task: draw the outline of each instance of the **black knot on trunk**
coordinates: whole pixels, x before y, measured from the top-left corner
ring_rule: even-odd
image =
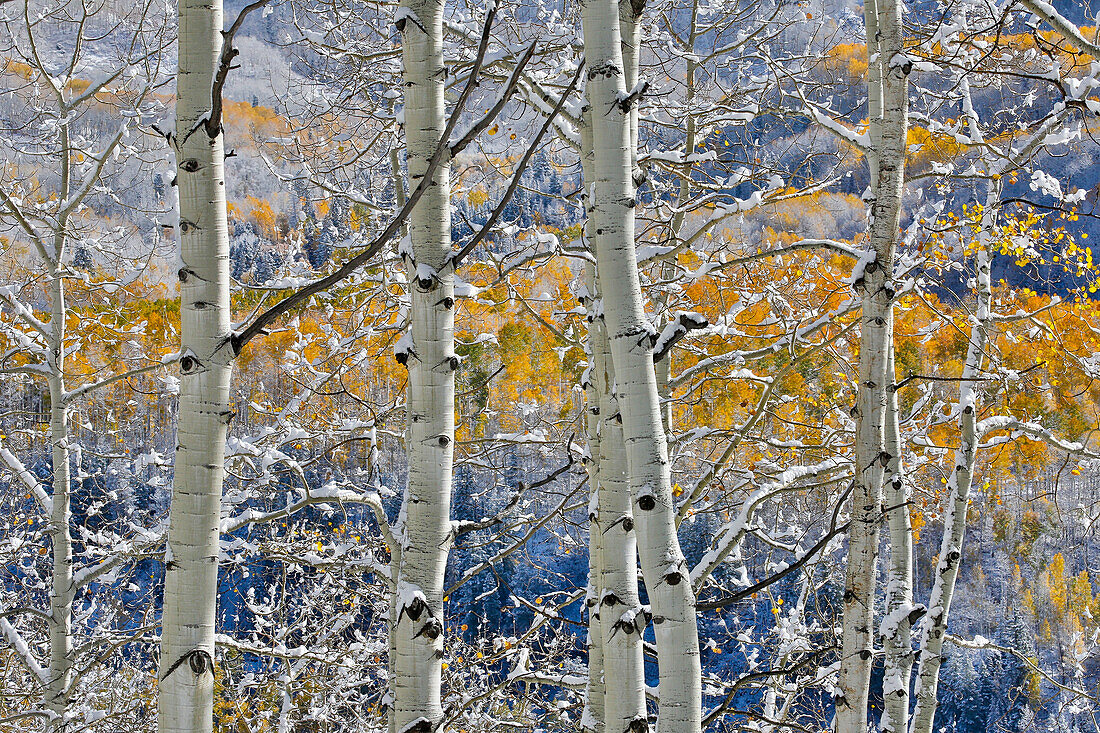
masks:
[[[656,505],[655,498],[651,495],[646,495],[641,497],[638,501],[639,508],[645,511],[650,511],[654,509]]]
[[[191,355],[186,355],[181,358],[180,363],[181,373],[186,374],[191,374],[198,371],[201,367],[201,364],[198,359]]]
[[[624,531],[628,532],[632,531],[634,527],[634,521],[628,517],[623,520],[622,524]]]
[[[201,675],[213,669],[213,663],[209,653],[201,649],[195,649],[187,655],[188,664],[192,672],[196,675]]]
[[[424,600],[420,598],[414,598],[410,604],[405,609],[408,616],[414,621],[418,620],[427,608],[427,606]]]
[[[455,302],[453,297],[447,296],[437,302],[437,305],[442,305],[445,309],[449,310],[453,308]]]
[[[438,442],[441,447],[445,448],[450,444],[451,440],[447,435],[439,435],[438,438]]]
[[[443,628],[442,624],[439,620],[432,618],[426,623],[414,637],[423,636],[429,639],[433,640],[437,638],[442,634]]]
[[[180,164],[180,168],[187,172],[195,172],[199,170],[201,166],[198,160],[191,158],[183,160]]]
[[[675,571],[668,572],[664,577],[664,579],[668,585],[672,586],[676,586],[681,582],[683,578],[682,574],[678,571],[674,570]]]

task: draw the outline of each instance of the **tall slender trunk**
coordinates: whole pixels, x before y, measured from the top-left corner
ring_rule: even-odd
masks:
[[[606,699],[604,645],[599,606],[600,582],[602,575],[602,541],[598,511],[598,458],[591,458],[588,471],[590,488],[589,517],[589,578],[586,596],[586,606],[588,613],[588,634],[587,638],[588,672],[585,695],[585,705],[581,723],[582,730],[603,733],[606,728]],[[599,451],[598,437],[594,440],[590,430],[588,444],[590,453]],[[590,387],[587,392],[593,391]]]
[[[65,284],[59,265],[65,240],[61,234],[54,241],[59,263],[45,263],[50,270],[51,307],[49,369],[52,466],[52,507],[49,522],[52,550],[49,635],[50,639],[49,680],[45,705],[52,715],[49,724],[51,733],[63,733],[69,729],[66,715],[69,705],[73,663],[72,608],[75,591],[73,573],[72,543],[70,534],[71,504],[69,411],[65,396],[65,373],[66,303]],[[68,159],[69,151],[66,144],[63,152]],[[62,165],[68,167],[67,159]]]
[[[599,382],[601,430],[600,452],[599,525],[602,541],[599,605],[602,630],[606,697],[605,711],[608,732],[645,730],[646,712],[642,636],[647,620],[639,599],[637,571],[637,546],[621,411],[614,394],[615,374],[610,356],[606,328],[598,323],[595,344],[597,353],[602,353],[595,378]]]
[[[179,11],[176,144],[182,266],[180,270],[182,345],[178,435],[169,523],[161,644],[158,723],[161,733],[203,732],[212,730],[213,670],[219,542],[219,523],[226,435],[232,413],[229,406],[232,363],[228,229],[225,192],[223,135],[201,122],[210,115],[214,74],[221,54],[223,21],[221,0],[182,0]]]
[[[586,269],[592,299],[588,321],[588,346],[590,354],[588,382],[595,409],[590,409],[590,432],[595,434],[597,442],[590,444],[598,470],[595,515],[598,519],[590,529],[599,536],[600,564],[595,584],[602,661],[604,666],[603,689],[606,697],[602,707],[607,731],[627,730],[646,723],[646,709],[642,636],[645,618],[640,605],[637,576],[637,547],[620,412],[613,391],[615,382],[614,371],[595,267],[589,264]],[[587,182],[595,179],[594,152],[592,146],[592,112],[588,107],[583,113],[582,142],[582,169]],[[594,242],[594,223],[590,219],[585,225],[590,242]]]
[[[885,616],[880,626],[885,652],[884,669],[884,712],[879,729],[893,733],[905,733],[909,716],[911,675],[914,658],[912,646],[912,626],[917,608],[913,605],[913,577],[912,528],[908,503],[911,491],[904,479],[897,390],[890,388],[889,392],[885,428],[885,448],[890,457],[884,479],[884,502],[887,508],[890,549],[890,557]],[[895,380],[894,349],[891,343],[888,357],[887,378]]]
[[[454,350],[454,279],[451,261],[449,165],[441,165],[410,217],[408,262],[411,305],[411,349],[406,362],[409,375],[406,444],[409,468],[398,534],[402,545],[397,577],[397,616],[390,621],[395,643],[393,719],[398,733],[434,730],[442,722],[441,679],[444,573],[452,536],[450,510],[455,420],[454,372],[458,363]],[[420,183],[445,129],[445,72],[442,43],[443,3],[439,0],[404,0],[396,22],[402,34],[407,161],[410,189]]]
[[[584,277],[588,325],[586,343],[588,362],[583,385],[586,397],[585,421],[589,459],[587,464],[590,494],[589,509],[589,576],[586,603],[588,611],[588,674],[585,709],[581,729],[602,733],[606,728],[606,669],[600,603],[603,573],[603,536],[599,502],[601,491],[601,419],[600,375],[606,355],[606,337],[601,339],[599,334],[603,327],[599,311],[595,265],[586,262]],[[582,114],[581,137],[581,155],[583,174],[586,180],[592,175],[593,157],[590,109]],[[590,241],[590,222],[586,222],[586,240]]]
[[[980,228],[976,278],[977,308],[968,340],[967,356],[959,386],[959,414],[960,442],[954,457],[954,468],[948,480],[948,501],[935,579],[928,603],[928,612],[922,624],[916,700],[910,733],[931,733],[937,705],[938,676],[942,660],[942,647],[948,624],[950,608],[962,554],[970,492],[978,447],[977,421],[978,399],[975,379],[980,376],[990,329],[992,325],[991,236],[995,220],[996,204],[1000,197],[1000,183],[990,182]]]
[[[873,652],[873,612],[882,497],[883,472],[892,459],[885,446],[887,408],[893,376],[887,373],[893,336],[894,259],[901,209],[907,127],[907,84],[911,63],[904,53],[902,41],[901,6],[898,0],[870,0],[864,3],[868,45],[871,152],[869,159],[871,173],[869,245],[876,258],[853,275],[862,296],[862,306],[854,480],[848,563],[843,600],[842,645],[835,727],[844,733],[861,733],[867,729],[868,699]]]
[[[616,383],[615,396],[621,415],[631,493],[637,508],[635,517],[642,568],[653,612],[660,670],[660,729],[666,733],[695,733],[701,728],[701,681],[695,603],[675,529],[669,462],[651,349],[653,329],[644,312],[635,251],[633,211],[635,204],[632,176],[631,132],[620,35],[618,6],[615,0],[587,0],[582,7],[588,85],[587,92],[592,118],[595,177],[589,182],[589,215],[594,225],[600,285]]]
[[[620,37],[623,57],[624,87],[628,93],[638,85],[641,42],[642,38],[640,21],[646,5],[647,0],[619,0],[619,17]],[[641,186],[644,180],[644,174],[640,168],[638,151],[639,135],[639,111],[637,105],[633,105],[629,111],[631,147],[630,145],[632,179],[636,187]]]

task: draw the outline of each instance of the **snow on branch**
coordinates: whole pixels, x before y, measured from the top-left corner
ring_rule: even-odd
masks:
[[[675,344],[686,336],[690,331],[706,328],[709,324],[706,317],[698,313],[687,311],[676,312],[675,319],[668,323],[660,334],[656,336],[653,346],[653,362],[658,362],[667,355]]]
[[[693,587],[698,592],[707,578],[720,566],[731,553],[737,550],[742,540],[751,528],[752,517],[762,504],[782,494],[802,488],[801,482],[806,479],[820,477],[848,465],[847,461],[837,458],[831,458],[816,464],[791,467],[784,471],[775,479],[759,487],[746,499],[737,515],[716,532],[716,541],[690,572]],[[742,570],[742,581],[746,586],[748,582]]]
[[[37,678],[41,685],[45,686],[49,685],[49,676],[44,668],[38,663],[26,642],[16,629],[4,618],[0,618],[0,632],[28,670]]]
[[[0,445],[0,458],[34,496],[46,516],[52,514],[52,499],[43,487],[21,461],[7,447]]]

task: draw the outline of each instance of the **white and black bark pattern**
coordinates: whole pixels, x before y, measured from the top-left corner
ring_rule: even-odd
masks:
[[[48,356],[51,424],[50,431],[52,467],[52,501],[49,519],[49,531],[52,547],[52,562],[49,629],[50,645],[46,707],[51,714],[49,729],[54,733],[62,733],[70,729],[66,719],[69,705],[73,668],[72,606],[75,595],[72,547],[70,531],[71,511],[70,450],[70,416],[65,389],[66,294],[63,276],[56,262],[49,262],[51,307],[49,350]],[[55,251],[63,257],[63,235],[55,238]],[[67,158],[70,153],[66,145],[62,147]]]
[[[893,375],[887,374],[893,333],[894,257],[900,220],[908,115],[908,75],[912,65],[902,49],[901,4],[896,0],[879,0],[865,3],[869,64],[875,70],[868,74],[871,111],[871,186],[869,244],[875,260],[860,265],[863,271],[854,273],[853,284],[862,295],[862,309],[854,476],[848,558],[843,604],[841,663],[836,701],[836,729],[845,733],[861,733],[867,729],[869,685],[873,654],[873,613],[879,533],[882,514],[882,477],[891,459],[885,444],[887,408]],[[876,100],[881,98],[881,115],[875,115]]]
[[[676,533],[666,438],[663,427],[651,350],[654,331],[644,312],[634,241],[634,187],[632,179],[630,113],[625,82],[619,26],[619,8],[615,0],[589,0],[581,6],[587,68],[587,94],[592,118],[595,177],[586,183],[604,313],[616,382],[614,394],[621,416],[641,564],[652,607],[660,674],[660,729],[666,733],[696,733],[701,727],[701,674],[694,598]]]
[[[584,277],[585,294],[583,300],[588,312],[586,345],[588,361],[583,386],[586,395],[585,412],[585,424],[588,450],[587,470],[590,490],[589,511],[589,571],[588,588],[585,602],[588,613],[588,675],[582,729],[602,733],[606,728],[605,704],[606,700],[604,648],[599,602],[603,570],[602,549],[603,542],[599,509],[600,481],[600,416],[601,402],[599,373],[606,358],[606,337],[601,335],[603,326],[598,309],[596,273],[594,264],[586,262]],[[593,158],[590,115],[585,114],[581,129],[583,174],[587,177],[592,175]]]
[[[970,495],[980,436],[977,427],[978,395],[977,391],[990,331],[993,325],[990,241],[996,217],[996,204],[1000,197],[1000,184],[991,181],[982,218],[976,264],[976,285],[977,305],[968,339],[967,355],[959,385],[958,415],[960,434],[959,445],[954,455],[954,464],[948,480],[948,501],[944,521],[944,530],[926,616],[922,622],[915,707],[909,733],[931,733],[937,705],[937,693],[943,643],[947,630],[949,614],[962,554]]]
[[[411,314],[411,350],[407,353],[408,389],[406,446],[409,469],[396,536],[403,547],[395,576],[397,592],[396,615],[390,620],[395,649],[392,716],[397,733],[434,730],[442,721],[441,690],[444,573],[452,537],[450,510],[454,437],[454,372],[458,365],[454,347],[454,279],[451,261],[449,165],[437,166],[431,182],[412,212],[409,223],[410,244],[406,256],[410,286]],[[408,177],[410,190],[420,184],[445,130],[443,35],[443,4],[441,0],[405,0],[395,20],[402,37]]]
[[[602,554],[598,512],[598,459],[589,459],[588,471],[590,488],[589,517],[589,579],[585,602],[588,615],[587,651],[588,655],[588,673],[585,691],[585,704],[581,724],[583,730],[598,733],[605,731],[605,673],[602,629],[598,605],[600,579],[602,574],[601,561]],[[594,441],[589,431],[589,451],[598,450],[598,438]]]
[[[642,637],[648,618],[640,603],[638,587],[637,546],[621,414],[614,392],[615,375],[603,318],[595,317],[590,325],[589,336],[594,357],[592,378],[599,400],[599,483],[597,512],[601,557],[597,596],[603,659],[605,669],[604,686],[606,696],[604,711],[607,731],[645,730],[646,709]]]
[[[891,386],[889,390],[885,428],[885,446],[890,458],[885,471],[883,492],[887,513],[890,552],[886,599],[886,613],[880,625],[885,654],[884,665],[884,710],[879,729],[895,733],[905,733],[909,716],[911,675],[914,658],[912,646],[912,624],[921,610],[913,602],[913,537],[909,506],[910,489],[904,479],[897,390]],[[895,380],[894,353],[891,344],[886,376]]]
[[[620,36],[623,56],[624,86],[628,94],[634,91],[642,92],[639,88],[639,65],[642,36],[640,21],[646,5],[646,0],[619,0],[619,14]],[[639,165],[638,141],[639,137],[639,104],[633,104],[630,109],[631,154],[632,178],[636,187],[642,185],[644,174]]]
[[[219,125],[204,124],[211,114],[214,78],[222,47],[223,15],[221,1],[183,0],[179,7],[179,61],[176,134],[173,141],[176,148],[182,266],[180,270],[182,345],[178,436],[169,524],[161,643],[158,723],[161,733],[210,731],[212,727],[215,628],[220,516],[226,435],[231,412],[229,407],[233,349],[231,342],[229,248],[224,171],[223,137]]]
[[[594,377],[600,381],[600,449],[599,528],[601,535],[601,567],[599,605],[602,633],[606,696],[605,713],[608,731],[635,731],[647,729],[642,635],[649,620],[639,601],[637,563],[637,544],[621,412],[613,391],[615,377],[608,351],[606,333],[601,324],[596,344],[604,354],[599,374]]]

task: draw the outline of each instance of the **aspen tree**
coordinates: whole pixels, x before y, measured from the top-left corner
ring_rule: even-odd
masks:
[[[404,359],[409,374],[406,444],[408,459],[408,477],[395,536],[400,544],[399,564],[395,568],[396,591],[395,616],[391,618],[394,659],[392,726],[400,733],[434,730],[444,716],[441,703],[441,659],[443,648],[443,581],[451,535],[450,508],[455,425],[454,406],[454,373],[459,363],[454,350],[454,274],[451,260],[449,163],[445,161],[436,167],[428,188],[410,215],[408,246],[400,253],[406,257],[411,305],[411,327]],[[419,185],[442,139],[446,124],[443,42],[443,3],[438,0],[405,0],[394,19],[402,39],[408,176],[411,185]]]
[[[159,680],[159,730],[163,733],[211,731],[213,723],[214,647],[219,547],[219,523],[227,429],[231,418],[230,387],[234,349],[231,337],[229,246],[224,167],[224,138],[220,116],[220,93],[214,91],[223,47],[223,14],[221,1],[182,0],[179,5],[179,41],[175,135],[170,139],[176,151],[179,204],[181,331],[179,423],[166,555]]]
[[[82,333],[72,327],[77,315],[69,291],[97,289],[79,269],[77,251],[82,248],[119,261],[121,279],[126,275],[128,260],[104,241],[87,214],[96,195],[121,183],[127,160],[141,168],[146,150],[129,139],[135,117],[156,107],[152,92],[160,83],[150,72],[160,52],[157,33],[168,19],[147,6],[137,6],[132,16],[123,12],[106,24],[99,9],[62,3],[42,3],[32,13],[0,18],[0,35],[7,36],[0,52],[26,69],[24,77],[34,90],[4,88],[21,113],[29,113],[38,136],[28,157],[25,140],[13,135],[0,149],[0,228],[28,246],[30,258],[27,283],[0,285],[0,336],[11,346],[0,358],[0,375],[21,375],[44,382],[48,401],[43,439],[49,446],[50,471],[45,486],[8,446],[8,436],[0,434],[0,463],[33,498],[49,539],[49,554],[48,613],[28,606],[14,615],[32,614],[44,623],[49,639],[46,666],[38,665],[24,636],[6,618],[0,619],[0,634],[42,685],[42,708],[47,730],[62,733],[83,725],[77,685],[97,664],[79,656],[88,645],[74,626],[74,606],[78,593],[100,574],[99,568],[74,552],[74,494],[84,478],[81,441],[73,423],[82,423],[79,400],[117,382],[163,366],[159,360],[127,371],[98,373],[80,364]],[[91,53],[80,40],[100,32],[104,41],[130,46],[130,54]],[[76,74],[94,59],[104,71],[96,79],[83,80]],[[84,121],[95,112],[107,115],[107,123],[97,130]],[[24,174],[36,158],[46,162],[29,177]],[[119,286],[109,279],[98,287],[108,293]],[[145,254],[139,254],[132,266],[140,270]],[[89,328],[100,325],[93,316],[82,324]],[[57,41],[47,53],[47,40]],[[35,295],[37,279],[43,292]],[[99,95],[113,100],[103,105]],[[11,240],[2,236],[5,250]]]
[[[888,373],[893,336],[894,260],[901,211],[908,118],[908,75],[913,66],[902,45],[902,5],[896,0],[875,0],[864,3],[868,66],[870,201],[869,248],[871,256],[860,261],[852,275],[853,284],[862,299],[858,397],[855,411],[857,420],[849,550],[843,604],[841,666],[836,701],[836,730],[847,733],[862,732],[867,728],[869,686],[873,654],[873,616],[879,533],[882,511],[882,477],[892,458],[886,451],[886,426],[893,375]]]
[[[639,94],[627,91],[619,24],[619,6],[614,0],[590,0],[581,6],[587,65],[587,102],[591,109],[594,157],[594,178],[586,182],[588,214],[592,222],[605,323],[610,344],[615,378],[614,396],[621,418],[641,563],[652,607],[660,669],[660,724],[663,731],[691,732],[701,728],[701,674],[694,598],[676,532],[666,438],[660,410],[652,352],[655,330],[644,313],[634,241],[635,186],[633,181],[630,112]]]
[[[588,453],[587,467],[590,496],[588,513],[589,525],[589,574],[586,602],[588,613],[588,672],[582,728],[600,733],[606,729],[606,684],[605,647],[600,605],[603,577],[603,534],[599,504],[601,493],[601,399],[599,374],[607,357],[605,350],[606,338],[601,338],[603,325],[599,309],[597,277],[594,262],[585,262],[583,288],[579,299],[586,308],[587,331],[585,345],[588,362],[582,381],[585,397],[585,422]],[[593,168],[592,132],[590,110],[582,113],[581,138],[581,162],[584,177],[591,177]],[[586,239],[590,240],[590,232],[586,230]]]

